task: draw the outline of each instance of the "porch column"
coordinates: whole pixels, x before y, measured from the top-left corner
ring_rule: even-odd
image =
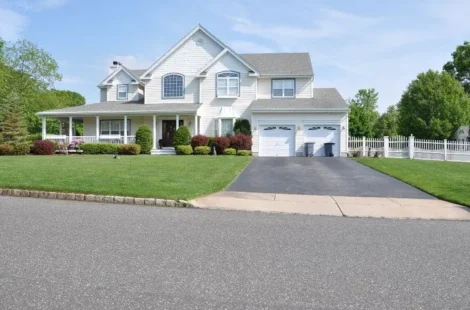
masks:
[[[153,115],[153,149],[155,150],[157,149],[156,145],[157,147],[157,139],[156,126],[157,128],[156,121],[156,115]]]
[[[195,135],[198,135],[198,117],[199,116],[195,115],[194,125],[195,127],[194,131]]]
[[[95,116],[96,120],[95,128],[96,142],[99,142],[100,134],[100,118],[99,116]]]
[[[59,135],[62,136],[62,119],[59,119]]]
[[[70,116],[69,119],[69,143],[72,139],[73,133],[73,117]]]
[[[46,138],[46,117],[42,117],[42,140],[45,140]]]
[[[124,116],[124,144],[127,144],[128,143],[127,128],[127,116]]]
[[[179,115],[176,115],[176,130],[178,130],[179,126]]]

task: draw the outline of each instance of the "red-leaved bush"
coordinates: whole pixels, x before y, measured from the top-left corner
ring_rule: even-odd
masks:
[[[195,135],[197,136],[193,136],[191,140],[191,145],[194,149],[195,148],[199,146],[207,146],[209,142],[209,138],[207,136],[201,135]]]
[[[226,137],[215,137],[214,140],[213,144],[216,150],[217,154],[223,154],[223,151],[230,146],[230,139]]]
[[[7,144],[3,145],[0,145],[0,156],[11,155],[12,155],[13,151],[13,146],[9,145],[5,145]]]
[[[39,140],[35,141],[33,149],[35,154],[40,155],[53,155],[55,152],[55,146],[53,142],[48,140]]]
[[[252,144],[252,137],[244,134],[238,134],[236,135],[231,137],[230,140],[230,146],[238,151],[239,150],[251,150]]]

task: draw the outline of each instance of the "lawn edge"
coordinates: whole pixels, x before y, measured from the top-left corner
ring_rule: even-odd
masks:
[[[433,193],[425,189],[420,186],[399,178],[384,171],[375,168],[358,161],[360,159],[351,159],[353,160],[357,163],[374,170],[384,174],[395,179],[405,183],[418,189],[432,196],[445,201],[458,204],[467,208],[470,208],[470,204],[464,203],[465,202],[460,202],[454,199],[449,199],[438,194]]]

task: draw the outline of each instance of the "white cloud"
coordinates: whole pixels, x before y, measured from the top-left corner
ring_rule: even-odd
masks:
[[[268,47],[252,42],[248,41],[238,40],[237,41],[233,41],[228,45],[238,53],[270,53],[274,52],[274,50]]]
[[[0,37],[7,41],[14,40],[18,39],[22,34],[28,24],[28,18],[25,16],[17,13],[11,10],[0,7]]]

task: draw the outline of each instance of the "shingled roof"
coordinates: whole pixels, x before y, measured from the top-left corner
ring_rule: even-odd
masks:
[[[263,53],[259,54],[239,54],[244,59],[259,71],[261,75],[282,75],[287,76],[291,75],[302,76],[313,76],[313,72],[312,65],[309,53]]]

